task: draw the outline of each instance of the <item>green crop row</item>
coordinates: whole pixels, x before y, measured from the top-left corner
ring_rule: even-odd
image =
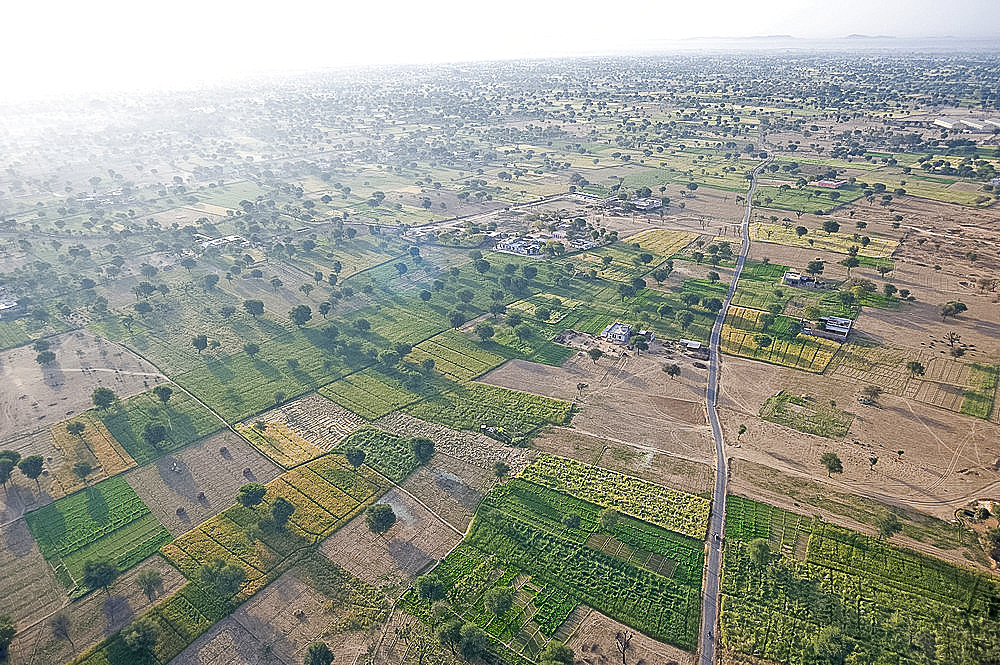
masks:
[[[338,447],[338,451],[343,452],[353,448],[362,449],[366,454],[364,463],[394,482],[400,482],[416,470],[420,463],[413,451],[409,440],[384,431],[372,428],[363,428],[346,437]]]
[[[400,382],[381,373],[372,367],[355,373],[322,387],[318,392],[325,397],[369,420],[375,420],[419,400],[421,396],[404,387]]]
[[[572,405],[568,402],[485,384],[471,383],[453,384],[451,388],[410,406],[405,409],[411,415],[426,420],[443,424],[456,429],[479,430],[481,425],[501,427],[513,435],[524,435],[546,424],[564,424],[569,421]]]

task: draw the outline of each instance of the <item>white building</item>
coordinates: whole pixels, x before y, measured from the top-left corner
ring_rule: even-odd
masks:
[[[633,328],[630,324],[617,321],[609,325],[601,332],[601,337],[609,341],[622,344],[627,344],[632,336]]]

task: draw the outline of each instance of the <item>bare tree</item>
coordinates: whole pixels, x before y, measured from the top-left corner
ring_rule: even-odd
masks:
[[[626,631],[622,631],[617,633],[615,638],[617,650],[618,650],[622,657],[622,665],[627,665],[627,653],[633,650],[630,643],[633,635]]]

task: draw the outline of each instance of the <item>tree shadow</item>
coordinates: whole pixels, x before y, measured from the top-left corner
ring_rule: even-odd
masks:
[[[198,486],[188,467],[181,458],[168,456],[156,461],[156,467],[159,475],[167,487],[176,494],[195,501],[198,493]]]
[[[470,486],[457,476],[448,472],[437,470],[433,472],[435,484],[465,508],[474,511],[483,495],[476,489]]]
[[[85,489],[87,511],[92,520],[97,524],[104,524],[108,522],[110,512],[106,498],[101,491],[94,486],[90,486]]]
[[[127,596],[115,595],[113,596],[106,596],[102,604],[102,610],[105,620],[104,634],[106,638],[136,617],[130,605]]]
[[[25,520],[18,520],[3,528],[6,550],[17,558],[21,558],[31,554],[34,548],[34,539]],[[51,527],[60,537],[65,534],[65,523],[58,511],[52,511],[59,516],[52,519]],[[47,527],[51,526],[47,523]]]

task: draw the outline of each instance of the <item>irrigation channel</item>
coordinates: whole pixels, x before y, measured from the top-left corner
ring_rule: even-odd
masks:
[[[715,485],[708,534],[708,552],[702,594],[702,621],[699,639],[700,665],[714,665],[716,657],[715,645],[718,638],[721,557],[723,544],[728,470],[723,437],[716,407],[718,390],[720,357],[719,344],[723,325],[749,250],[750,243],[748,226],[752,208],[752,201],[759,173],[772,161],[773,156],[768,154],[767,158],[752,170],[741,228],[742,240],[741,247],[726,297],[712,329],[710,340],[710,357],[706,401],[707,411],[712,428],[716,454]]]

